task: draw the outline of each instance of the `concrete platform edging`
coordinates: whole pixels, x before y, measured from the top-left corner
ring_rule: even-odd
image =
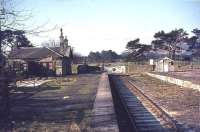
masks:
[[[99,83],[96,98],[94,104],[93,110],[93,114],[92,127],[95,132],[106,132],[104,131],[113,132],[119,132],[119,128],[117,122],[116,115],[114,107],[112,95],[109,81],[107,73],[102,73]]]
[[[162,75],[150,73],[148,72],[145,73],[150,76],[161,80],[164,81],[174,84],[175,84],[182,87],[190,88],[200,91],[200,85],[192,83],[191,81],[183,80],[172,77]]]

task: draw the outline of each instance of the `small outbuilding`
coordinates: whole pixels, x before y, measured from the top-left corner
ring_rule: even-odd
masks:
[[[167,72],[174,71],[174,61],[171,59],[167,57],[166,57],[159,59],[154,62],[155,63],[155,67],[154,71],[159,72]]]

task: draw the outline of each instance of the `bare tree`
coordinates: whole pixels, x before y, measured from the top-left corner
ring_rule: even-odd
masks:
[[[34,27],[31,25],[27,25],[26,22],[30,21],[33,16],[30,10],[21,10],[17,8],[17,5],[22,4],[18,2],[20,1],[10,0],[0,0],[0,29],[1,35],[0,42],[0,50],[2,53],[4,48],[5,49],[9,49],[7,48],[12,47],[18,43],[16,39],[13,39],[12,43],[8,41],[7,41],[3,43],[3,39],[6,37],[2,38],[3,34],[4,34],[8,33],[5,31],[12,32],[9,34],[12,34],[14,36],[19,35],[23,36],[24,35],[31,35],[40,37],[42,33],[43,33],[58,29],[59,27],[56,25],[50,28],[46,29],[45,28],[48,23],[49,22],[46,22],[38,26]],[[7,37],[9,36],[7,35],[3,35]],[[19,34],[16,34],[17,33]],[[3,49],[2,48],[3,46]]]
[[[32,17],[31,11],[22,10],[18,10],[16,7],[17,3],[16,4],[14,0],[0,0],[0,115],[1,119],[8,119],[9,115],[9,93],[11,89],[10,89],[8,85],[12,78],[15,79],[15,75],[9,68],[6,62],[7,62],[5,51],[7,49],[17,45],[19,46],[19,42],[24,44],[28,44],[28,40],[26,40],[25,34],[30,34],[34,35],[39,36],[40,33],[46,32],[57,29],[57,26],[52,27],[51,29],[45,30],[43,28],[46,24],[46,23],[31,29],[24,23]],[[15,1],[18,2],[20,1]],[[2,121],[5,122],[7,121]],[[5,123],[8,124],[10,123]]]

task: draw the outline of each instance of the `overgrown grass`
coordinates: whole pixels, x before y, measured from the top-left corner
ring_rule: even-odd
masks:
[[[35,101],[33,102],[26,102],[25,99],[21,106],[20,102],[12,104],[17,107],[13,109],[17,114],[16,119],[12,118],[15,122],[13,131],[44,131],[51,132],[55,131],[68,132],[85,132],[92,131],[91,127],[92,103],[94,102],[94,98],[96,89],[97,82],[99,77],[95,75],[89,76],[77,76],[61,77],[57,78],[45,83],[39,87],[22,87],[15,89],[24,93],[17,94],[21,96],[26,95],[26,92],[33,92],[34,98],[31,93],[30,99],[24,98],[28,101]],[[16,109],[20,110],[22,111],[16,112]],[[70,98],[63,98],[68,96]]]
[[[88,85],[90,84],[85,84],[82,88],[78,90],[78,93],[83,94],[90,94],[92,90],[92,88]]]

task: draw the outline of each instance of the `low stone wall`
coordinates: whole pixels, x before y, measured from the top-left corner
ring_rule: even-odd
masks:
[[[150,76],[161,80],[164,81],[174,84],[175,84],[182,87],[190,88],[195,89],[200,91],[200,85],[192,83],[191,81],[183,80],[172,77],[162,75],[150,73],[148,71],[146,74]]]
[[[96,97],[94,104],[93,111],[93,115],[92,128],[93,128],[95,132],[119,132],[119,130],[118,126],[115,112],[114,107],[111,90],[109,81],[108,76],[106,73],[103,73],[101,76],[99,83],[99,84]]]

